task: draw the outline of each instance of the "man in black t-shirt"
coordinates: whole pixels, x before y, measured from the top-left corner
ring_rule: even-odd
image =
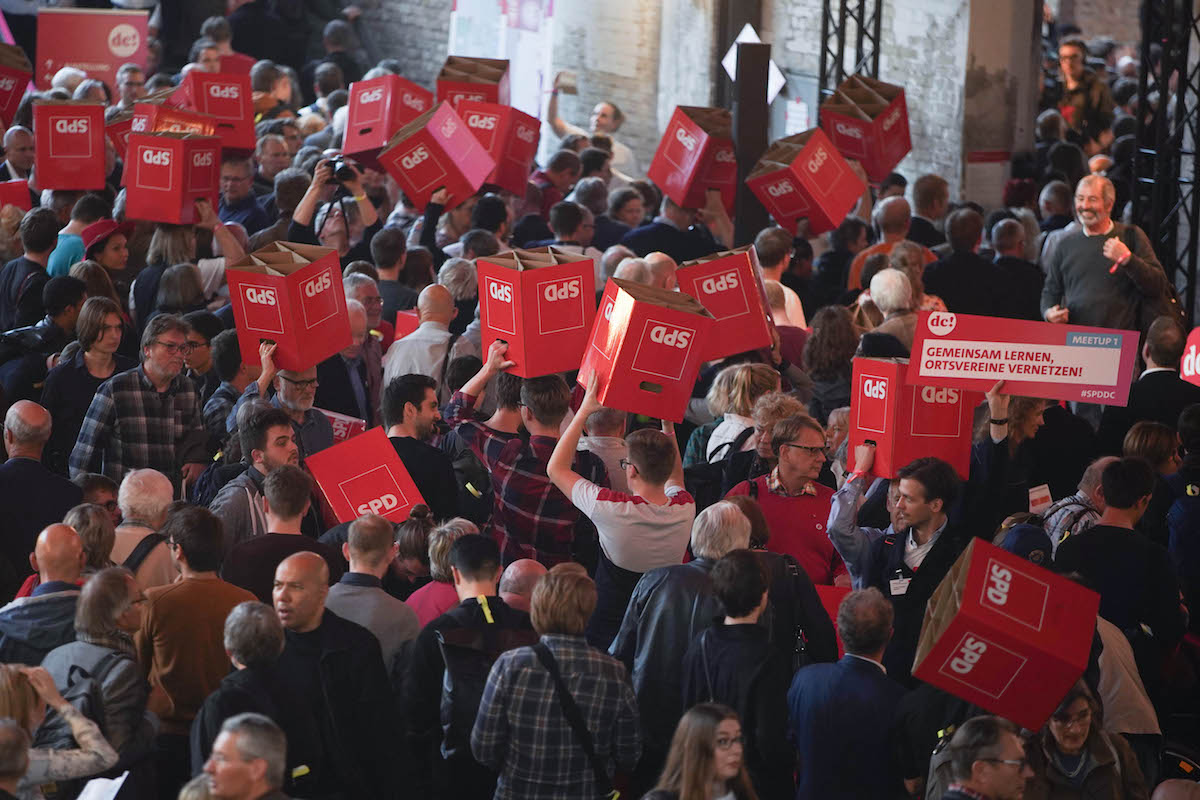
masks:
[[[449,457],[441,450],[429,444],[436,423],[440,418],[435,381],[429,376],[413,373],[394,378],[385,388],[382,405],[382,412],[389,439],[425,502],[439,521],[457,516],[457,485]]]

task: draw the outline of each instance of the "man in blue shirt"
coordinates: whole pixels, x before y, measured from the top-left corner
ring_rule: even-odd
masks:
[[[251,236],[271,224],[267,215],[256,202],[252,189],[254,170],[251,160],[245,156],[227,155],[222,160],[220,176],[221,193],[218,214],[223,223],[241,223],[246,230]]]

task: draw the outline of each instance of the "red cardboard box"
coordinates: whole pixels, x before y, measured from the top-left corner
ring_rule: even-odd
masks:
[[[0,182],[0,208],[12,204],[25,211],[32,210],[32,200],[28,182],[20,179],[7,181]]]
[[[33,68],[23,50],[15,45],[0,43],[0,122],[7,128],[11,123],[33,73]]]
[[[313,475],[324,496],[340,522],[348,522],[368,513],[379,514],[394,523],[406,521],[411,507],[424,501],[381,426],[309,456],[305,463]]]
[[[841,603],[851,591],[848,587],[821,585],[814,585],[823,607],[833,623],[835,635],[837,642],[839,658],[844,655],[844,645],[836,624],[838,610]]]
[[[134,105],[130,133],[146,133],[165,132],[192,133],[204,136],[216,136],[217,123],[215,119],[205,114],[166,105],[161,102],[139,102]]]
[[[415,331],[420,326],[419,314],[415,309],[408,311],[397,311],[394,327],[394,336],[393,341],[397,340]]]
[[[80,190],[102,189],[106,185],[104,104],[80,101],[55,101],[51,102],[36,100],[34,104],[35,166],[38,186],[42,189],[57,189]]]
[[[496,167],[486,181],[520,196],[524,195],[540,138],[540,120],[511,107],[490,103],[463,100],[458,106],[457,111],[471,131],[496,163]]]
[[[599,375],[599,399],[605,406],[661,419],[682,421],[701,364],[705,341],[713,324],[712,315],[689,295],[611,278],[601,299],[578,376],[579,385],[586,387],[593,372]]]
[[[273,359],[280,369],[303,371],[347,347],[352,341],[341,277],[340,263],[335,249],[280,241],[248,254],[227,268],[226,273],[241,350],[247,363],[258,363],[259,340],[267,339],[278,343]]]
[[[872,181],[882,181],[912,148],[904,88],[860,75],[849,76],[820,106],[821,125],[839,151],[846,157],[859,161]]]
[[[317,408],[329,421],[333,430],[333,441],[337,445],[366,431],[366,420],[335,412]]]
[[[128,218],[177,224],[192,224],[196,223],[195,200],[207,199],[215,209],[218,203],[221,142],[219,138],[185,133],[164,133],[135,133],[130,136],[125,165],[126,213]]]
[[[848,472],[854,470],[854,448],[868,440],[876,444],[872,475],[893,479],[897,470],[919,457],[932,455],[948,462],[964,480],[969,477],[970,455],[974,409],[983,395],[965,390],[905,384],[908,359],[854,358],[852,374]]]
[[[436,80],[437,102],[447,102],[456,107],[463,101],[475,101],[508,105],[509,101],[509,91],[508,60],[458,56],[449,56]]]
[[[775,141],[762,156],[746,179],[746,184],[781,226],[793,231],[799,218],[808,218],[810,236],[835,229],[867,188],[821,130],[816,128]]]
[[[171,97],[170,104],[191,109],[214,118],[217,136],[221,138],[225,150],[249,152],[254,150],[256,143],[254,128],[254,110],[249,76],[223,73],[209,73],[193,70],[186,74],[179,88]]]
[[[128,148],[128,140],[132,132],[133,109],[127,109],[114,115],[106,121],[105,134],[123,160]]]
[[[1087,666],[1099,605],[1099,594],[977,538],[968,545],[928,601],[912,675],[1033,731],[1040,728]]]
[[[482,338],[488,345],[497,338],[509,342],[508,358],[516,363],[509,371],[522,377],[531,378],[577,368],[586,349],[595,313],[594,261],[590,258],[549,247],[532,250],[517,250],[477,260]]]
[[[149,11],[136,11],[62,8],[39,8],[37,12],[37,60],[36,83],[39,90],[49,90],[54,75],[63,67],[74,66],[111,87],[116,85],[116,72],[120,65],[131,62],[144,67],[146,62]]]
[[[700,301],[716,320],[702,350],[702,360],[707,361],[738,353],[770,347],[772,342],[771,331],[773,325],[753,245],[718,253],[680,264],[676,274],[680,291]]]
[[[230,74],[249,75],[252,68],[257,61],[251,56],[236,52],[228,55],[222,55],[220,58],[220,72]]]
[[[388,145],[378,156],[379,163],[395,180],[416,208],[423,208],[436,190],[443,187],[451,193],[445,208],[450,209],[462,203],[478,190],[495,167],[495,163],[448,103],[442,103],[412,121],[393,136]]]
[[[737,165],[732,137],[730,112],[724,109],[700,107],[677,106],[654,155],[647,173],[648,177],[680,207],[698,209],[706,205],[706,192],[710,189],[719,189],[726,209],[732,213],[737,180]]]
[[[433,107],[434,101],[432,93],[400,76],[386,75],[375,79],[355,82],[349,88],[350,100],[343,152],[362,163],[374,166],[378,152],[387,145],[393,133]]]

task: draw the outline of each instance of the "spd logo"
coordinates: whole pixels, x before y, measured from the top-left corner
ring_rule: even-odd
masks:
[[[135,183],[140,188],[161,191],[169,191],[173,189],[174,176],[172,169],[172,152],[166,148],[147,146],[139,146],[140,157],[135,153],[133,157],[141,162],[137,165]]]
[[[241,305],[245,320],[246,327],[256,334],[263,333],[282,334],[283,330],[281,310],[275,287],[243,283],[240,290],[244,301]],[[238,320],[238,324],[242,325],[242,320]]]
[[[1012,571],[997,563],[992,563],[989,570],[987,586],[985,592],[987,599],[997,606],[1003,606],[1007,603],[1009,590],[1011,586],[1013,575]]]
[[[340,292],[331,291],[334,285],[328,268],[318,275],[302,282],[300,286],[300,299],[305,327],[311,329],[321,323],[337,314],[339,310],[338,299]]]
[[[369,513],[379,514],[393,521],[400,521],[412,503],[405,494],[390,467],[385,464],[374,467],[340,482],[339,488],[349,507],[358,515]]]
[[[956,326],[956,314],[949,312],[933,312],[928,319],[928,327],[931,334],[939,336],[943,336],[952,332]]]
[[[954,650],[947,654],[938,671],[948,679],[995,699],[999,699],[1013,684],[1027,662],[1026,658],[1011,650],[970,632],[965,632]]]
[[[582,330],[585,324],[585,313],[583,299],[583,279],[578,276],[543,282],[536,285],[538,301],[538,333],[542,335]]]
[[[122,23],[113,27],[108,37],[107,44],[111,54],[118,58],[127,58],[133,55],[138,49],[141,42],[140,34],[134,26],[127,23]]]
[[[454,105],[456,105],[462,102],[482,102],[486,100],[485,96],[483,94],[475,93],[466,93],[460,92],[452,94],[449,98]]]
[[[864,136],[863,132],[859,127],[848,125],[838,121],[835,125],[835,130],[841,135],[861,140]]]
[[[192,166],[199,168],[211,166],[214,162],[214,155],[212,151],[206,151],[193,154],[192,162]]]
[[[409,92],[405,92],[402,96],[401,100],[403,104],[417,111],[424,111],[426,107],[425,102],[419,97]]]
[[[900,116],[900,109],[897,107],[885,118],[882,124],[882,127],[885,132],[890,130],[890,129],[898,120]]]
[[[440,132],[443,137],[449,138],[457,131],[457,123],[451,118],[446,118],[440,127]]]
[[[400,162],[403,168],[407,170],[413,169],[430,158],[430,154],[424,145],[419,145],[408,153],[401,157]]]
[[[794,188],[791,182],[787,180],[783,180],[767,186],[767,191],[770,196],[774,198],[778,198],[793,192]]]
[[[737,288],[739,284],[738,276],[736,271],[731,271],[718,276],[710,277],[701,282],[701,291],[706,294],[710,295],[725,292],[731,289]]]
[[[657,325],[651,329],[650,340],[667,346],[686,350],[690,343],[693,331],[682,330],[664,325]]]
[[[949,405],[955,405],[960,401],[961,395],[959,390],[942,387],[926,386],[921,389],[921,398],[925,403]]]
[[[208,94],[211,98],[227,100],[236,100],[240,99],[240,87],[235,84],[214,84],[209,85]]]
[[[274,289],[263,288],[251,286],[247,286],[243,291],[248,302],[263,305],[273,306],[277,305],[276,294]]]
[[[171,151],[163,149],[151,148],[143,148],[142,153],[142,162],[149,165],[164,166],[170,166],[171,162]]]
[[[972,636],[968,635],[964,640],[956,656],[951,659],[949,663],[950,668],[959,675],[965,675],[970,673],[988,648],[985,642]]]
[[[474,113],[468,116],[466,121],[468,126],[477,129],[490,131],[495,129],[498,121],[497,116]]]
[[[395,493],[386,493],[376,498],[373,498],[359,505],[355,510],[360,516],[369,513],[383,516],[390,512],[399,508],[400,504],[400,500]]]
[[[679,142],[690,152],[694,152],[698,142],[697,138],[689,133],[681,126],[676,128],[675,139]]]
[[[823,167],[830,157],[830,155],[824,147],[818,146],[813,154],[808,161],[806,166],[809,173],[814,175]]]
[[[362,91],[359,95],[359,103],[364,104],[376,103],[382,100],[383,96],[383,88],[381,87],[374,88]]]
[[[726,148],[717,151],[715,155],[715,161],[722,164],[735,165],[736,163],[736,157],[734,151]]]
[[[146,131],[148,126],[148,118],[144,116],[137,116],[139,117],[134,117],[131,123],[131,132],[137,133]]]
[[[54,128],[55,132],[61,134],[86,134],[89,130],[89,120],[86,118],[60,118],[55,121]]]
[[[863,382],[863,396],[869,398],[880,400],[885,400],[887,396],[888,379],[884,378],[866,378]]]
[[[496,331],[511,335],[515,334],[515,325],[516,313],[514,301],[514,285],[510,282],[498,280],[489,276],[483,279],[486,283],[487,301],[481,310],[481,317],[488,327]]]
[[[888,408],[889,380],[886,376],[863,374],[859,378],[857,395],[852,398],[852,412],[855,418],[855,426],[861,431],[868,431],[874,433],[884,433],[888,427]]]
[[[528,144],[532,144],[535,140],[536,136],[536,131],[532,128],[522,125],[518,125],[515,130],[515,134],[518,139]]]
[[[11,92],[16,86],[16,82],[14,78],[10,77],[0,78],[0,92]]]
[[[1049,601],[1049,587],[1043,580],[1017,567],[1007,565],[996,559],[989,559],[980,601],[981,605],[1035,631],[1041,631],[1044,623],[1045,611]]]

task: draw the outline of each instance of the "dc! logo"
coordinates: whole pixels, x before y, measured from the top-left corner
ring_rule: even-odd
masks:
[[[946,335],[952,332],[956,326],[956,314],[948,312],[933,312],[928,319],[928,326],[930,333],[940,336]]]
[[[135,27],[126,23],[115,25],[109,34],[107,45],[112,55],[118,58],[127,58],[133,55],[138,49],[141,43],[141,36]]]

